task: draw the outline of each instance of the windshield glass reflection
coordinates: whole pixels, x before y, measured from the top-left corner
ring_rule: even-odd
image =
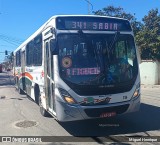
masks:
[[[80,34],[62,34],[58,36],[59,60],[59,69],[61,78],[68,83],[71,83],[83,85],[99,85],[97,86],[113,85],[130,81],[137,76],[138,71],[137,70],[138,68],[137,63],[136,52],[133,37],[130,35],[124,35],[120,34],[117,36],[113,34],[104,34],[106,35],[99,34],[95,35],[87,34],[78,35]]]

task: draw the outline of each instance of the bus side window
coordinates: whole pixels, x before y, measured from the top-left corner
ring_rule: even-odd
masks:
[[[16,66],[19,66],[20,68],[21,64],[21,55],[20,50],[16,52]]]

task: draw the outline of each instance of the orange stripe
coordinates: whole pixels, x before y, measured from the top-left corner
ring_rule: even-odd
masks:
[[[25,76],[26,76],[32,80],[33,80],[33,78],[31,74],[27,72],[26,71]]]
[[[31,80],[33,80],[33,78],[31,74],[27,72],[23,73],[22,73],[19,78],[20,79],[22,77],[27,77]]]

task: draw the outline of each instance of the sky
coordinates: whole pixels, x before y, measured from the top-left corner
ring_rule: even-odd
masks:
[[[87,0],[0,0],[0,63],[4,61],[5,55],[4,53],[6,49],[10,52],[14,51],[19,45],[31,35],[42,25],[51,17],[54,15],[65,14],[88,14],[88,5]],[[101,9],[110,5],[117,7],[121,6],[124,10],[124,11],[128,13],[135,14],[135,17],[140,21],[142,21],[142,18],[146,15],[147,15],[149,10],[153,9],[158,8],[160,14],[160,0],[104,0],[89,0],[92,5],[91,7],[90,5],[90,11],[96,11]],[[93,5],[93,10],[92,8]]]

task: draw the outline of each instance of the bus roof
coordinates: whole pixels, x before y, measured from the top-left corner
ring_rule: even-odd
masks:
[[[123,20],[127,20],[127,19],[116,17],[107,16],[95,15],[55,15],[50,18],[51,19],[59,17],[97,17],[108,18],[119,19]]]

